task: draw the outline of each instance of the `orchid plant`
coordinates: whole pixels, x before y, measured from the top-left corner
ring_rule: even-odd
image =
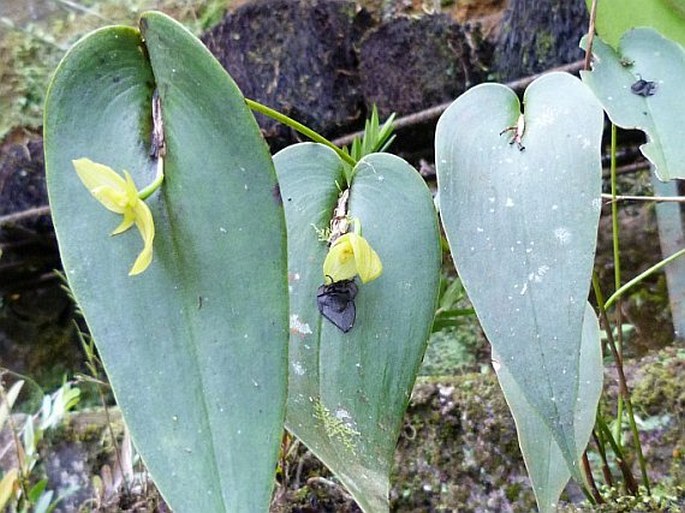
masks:
[[[96,31],[75,45],[57,70],[46,101],[45,148],[50,201],[65,273],[90,329],[133,438],[165,500],[178,512],[268,511],[283,427],[296,436],[336,474],[366,513],[389,512],[389,476],[404,414],[434,319],[440,283],[441,240],[434,200],[422,178],[409,163],[384,151],[392,138],[392,126],[372,114],[363,137],[346,150],[279,112],[244,97],[232,79],[197,39],[166,15],[152,12],[143,15],[138,28],[112,27]],[[525,113],[515,93],[500,84],[479,84],[456,100],[437,123],[436,150],[440,215],[457,269],[493,349],[493,365],[518,425],[520,442],[541,512],[553,511],[569,477],[585,483],[580,461],[594,424],[602,377],[599,329],[596,313],[587,303],[600,207],[602,108],[587,86],[570,74],[550,73],[532,83],[524,95]],[[311,139],[270,155],[251,111],[276,118]],[[97,211],[82,186],[108,210],[123,217],[113,236],[135,226],[143,240],[143,251],[126,235],[106,247],[99,241],[111,222],[110,214]],[[651,106],[669,86],[660,82],[659,89],[638,101]],[[122,263],[137,251],[138,256],[126,277]],[[153,182],[141,190],[136,185],[154,174]]]

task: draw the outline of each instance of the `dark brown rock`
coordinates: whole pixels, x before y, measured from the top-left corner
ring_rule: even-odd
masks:
[[[527,0],[509,0],[509,5],[504,17],[496,52],[494,71],[498,73],[498,80],[506,81],[545,71],[550,68],[579,60],[584,55],[578,46],[580,38],[588,31],[588,15],[584,0],[538,0],[534,2]]]
[[[39,208],[47,206],[48,201],[45,180],[42,139],[30,137],[25,140],[4,146],[0,152],[0,215],[3,219],[0,223],[0,247],[3,253],[0,263],[0,293],[14,292],[25,289],[27,284],[35,283],[60,266],[55,239],[49,214]],[[19,214],[18,218],[8,220],[6,216]]]
[[[470,50],[463,31],[459,25],[446,15],[431,15],[418,18],[403,17],[388,21],[365,36],[360,47],[360,67],[361,87],[367,105],[376,104],[382,117],[394,112],[400,115],[405,115],[452,100],[481,77],[470,64]]]
[[[47,205],[48,201],[45,180],[43,149],[43,140],[35,137],[24,141],[9,145],[0,154],[0,216],[23,211],[29,209]],[[44,231],[51,231],[52,225],[49,216],[44,215],[23,220],[17,224],[26,229]]]
[[[246,4],[227,16],[220,25],[204,36],[204,42],[231,75],[246,96],[265,104],[328,136],[346,133],[358,127],[364,116],[363,101],[360,93],[354,44],[370,22],[364,11],[359,11],[353,1],[343,0],[324,1],[272,0]],[[280,147],[298,140],[292,130],[273,120],[258,115],[259,123],[273,147]]]

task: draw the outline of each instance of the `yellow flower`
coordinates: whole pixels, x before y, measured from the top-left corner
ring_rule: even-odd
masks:
[[[369,282],[379,277],[382,272],[382,264],[377,254],[363,237],[353,232],[349,232],[336,239],[330,248],[323,265],[324,278],[329,278],[334,282],[353,279],[358,274],[363,283]]]
[[[71,161],[81,181],[96,199],[110,211],[123,215],[123,219],[120,225],[110,235],[116,235],[128,230],[134,223],[139,231],[144,243],[144,247],[131,268],[129,275],[135,275],[144,271],[151,262],[155,230],[151,213],[146,203],[142,200],[130,174],[124,170],[124,179],[108,166],[96,163],[86,158]]]

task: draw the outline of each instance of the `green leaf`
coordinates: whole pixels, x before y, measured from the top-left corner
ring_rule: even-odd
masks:
[[[326,243],[319,240],[316,230],[328,227],[339,193],[336,183],[343,183],[343,166],[336,153],[322,145],[305,143],[286,148],[274,157],[285,206],[288,229],[291,325],[288,411],[285,425],[299,438],[334,472],[366,513],[388,511],[388,478],[403,416],[429,334],[437,300],[440,260],[439,237],[435,212],[429,191],[415,170],[401,159],[387,154],[372,154],[362,159],[355,168],[350,195],[350,215],[360,220],[364,237],[379,255],[383,265],[383,272],[379,279],[358,286],[356,323],[350,332],[344,334],[319,314],[316,301],[317,289],[323,282],[322,265],[328,250]]]
[[[47,478],[42,478],[44,479],[39,480],[36,484],[31,487],[28,493],[28,498],[30,502],[34,503],[38,501],[43,494],[47,486],[48,482]]]
[[[533,82],[525,92],[525,130],[522,137],[523,151],[509,143],[510,135],[501,131],[517,122],[521,110],[516,94],[506,86],[485,83],[466,92],[452,104],[438,122],[436,137],[436,156],[442,221],[457,270],[489,341],[530,404],[550,430],[575,478],[580,478],[574,412],[578,398],[579,356],[584,313],[592,269],[600,207],[602,110],[588,89],[577,79],[565,73],[549,73]]]
[[[46,513],[50,508],[54,491],[49,490],[43,493],[42,493],[40,497],[36,503],[34,509],[34,513]]]
[[[615,48],[619,43],[621,36],[629,29],[642,26],[654,28],[670,39],[685,45],[685,0],[600,0],[597,5],[596,30],[605,41]],[[592,0],[586,0],[586,5],[590,8]]]
[[[582,79],[593,91],[603,106],[612,122],[623,128],[636,128],[647,132],[648,142],[639,148],[654,165],[658,177],[664,181],[676,178],[685,178],[685,147],[682,143],[682,121],[685,117],[685,105],[682,92],[685,81],[685,52],[682,46],[663,37],[652,29],[642,28],[625,32],[616,51],[596,37],[592,48],[594,57],[592,72],[581,71]],[[652,96],[640,96],[631,90],[631,86],[641,79],[655,82]]]
[[[564,457],[549,428],[527,401],[523,392],[512,376],[507,365],[500,364],[501,359],[493,352],[493,362],[501,386],[516,423],[520,445],[536,497],[539,509],[543,513],[552,513],[556,511],[558,500],[571,475],[564,461]],[[597,318],[591,306],[587,303],[584,318],[579,360],[579,373],[577,377],[578,397],[574,410],[575,420],[575,441],[578,452],[576,456],[579,460],[588,442],[595,422],[597,406],[602,389],[603,369],[599,326]]]
[[[284,416],[287,371],[288,309],[284,212],[277,193],[275,172],[265,142],[237,87],[204,47],[180,25],[160,13],[146,13],[141,20],[142,34],[133,28],[111,27],[92,33],[70,51],[58,69],[50,88],[45,113],[45,153],[51,208],[66,276],[91,330],[117,398],[138,449],[164,497],[176,512],[268,511]],[[132,230],[113,238],[108,235],[121,219],[100,206],[81,184],[70,161],[84,156],[120,171],[127,169],[139,187],[152,182],[156,164],[149,156],[151,124],[151,97],[155,86],[160,92],[167,147],[164,184],[147,201],[155,221],[154,260],[140,276],[128,277],[128,270],[142,243]]]

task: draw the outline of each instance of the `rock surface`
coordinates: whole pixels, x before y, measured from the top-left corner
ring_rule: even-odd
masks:
[[[502,21],[499,39],[495,51],[494,70],[502,82],[542,72],[550,68],[582,59],[584,54],[578,46],[581,37],[588,31],[588,18],[585,0],[538,0],[534,2],[527,0],[510,0]]]

